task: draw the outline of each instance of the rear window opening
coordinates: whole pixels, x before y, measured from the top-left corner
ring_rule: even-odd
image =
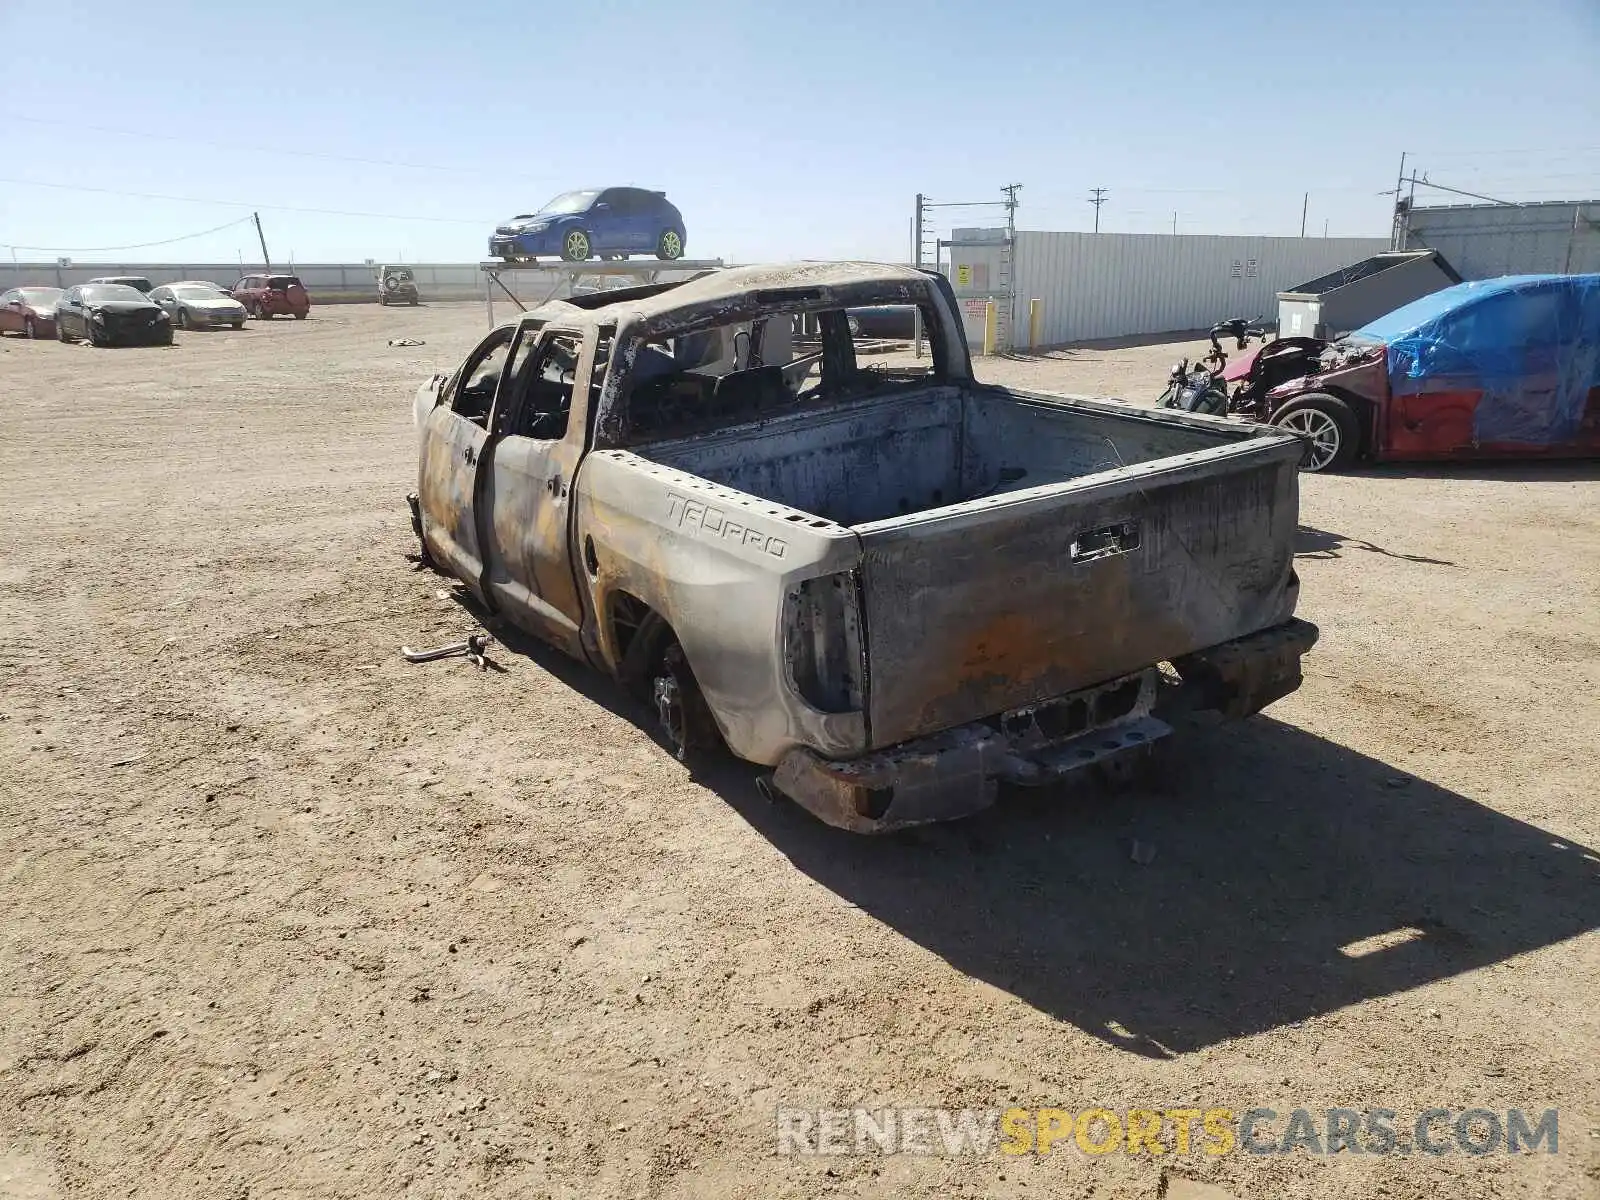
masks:
[[[931,358],[914,358],[909,344],[857,340],[856,325],[845,308],[815,302],[821,289],[767,289],[756,296],[764,304],[797,304],[796,311],[694,329],[640,343],[635,354],[627,402],[628,440],[635,445],[815,406],[947,382],[946,357],[935,344]],[[941,337],[936,313],[922,314],[931,343]]]
[[[267,286],[273,289],[282,290],[292,286],[303,286],[297,276],[289,275],[274,275],[267,278]]]

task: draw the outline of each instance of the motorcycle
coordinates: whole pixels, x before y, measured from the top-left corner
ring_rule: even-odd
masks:
[[[1159,407],[1219,416],[1234,415],[1266,424],[1272,415],[1267,393],[1284,382],[1313,373],[1328,343],[1322,339],[1307,337],[1275,337],[1269,342],[1259,319],[1253,321],[1235,317],[1210,329],[1211,350],[1192,367],[1186,359],[1172,369],[1166,389],[1156,403]],[[1231,337],[1238,352],[1249,349],[1252,337],[1261,343],[1257,351],[1236,361],[1231,367],[1222,339]]]
[[[1157,407],[1223,417],[1231,411],[1232,400],[1225,375],[1229,357],[1221,345],[1222,337],[1232,337],[1238,350],[1246,350],[1252,337],[1265,338],[1265,330],[1258,325],[1240,317],[1214,325],[1210,331],[1211,351],[1192,365],[1186,357],[1169,372],[1168,386],[1157,402]]]

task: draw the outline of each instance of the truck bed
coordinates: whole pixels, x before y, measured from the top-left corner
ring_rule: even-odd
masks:
[[[1137,419],[1138,410],[1106,405],[1089,408],[1016,392],[947,386],[732,427],[717,433],[633,448],[638,455],[744,492],[849,526],[886,520],[982,498],[1075,479],[1126,466],[1238,442],[1242,427],[1183,426],[1163,419]]]
[[[1297,588],[1292,555],[1298,503],[1298,439],[1261,427],[989,387],[934,386],[729,428],[715,434],[633,447],[642,457],[847,527],[860,542],[859,593],[866,633],[869,743],[878,748],[1095,685],[1289,620]]]

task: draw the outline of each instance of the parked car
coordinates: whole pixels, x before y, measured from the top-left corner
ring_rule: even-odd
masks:
[[[219,293],[225,296],[231,295],[228,287],[210,280],[182,280],[166,286],[177,287],[192,287],[206,289]]]
[[[419,301],[419,294],[411,268],[403,266],[386,266],[379,267],[377,275],[379,301],[381,305],[399,304],[403,303],[415,307]]]
[[[95,346],[122,344],[172,344],[173,328],[167,313],[146,295],[128,285],[91,283],[72,287],[60,298],[56,313],[57,338],[64,343],[86,337]]]
[[[99,277],[89,280],[88,284],[118,285],[131,287],[144,294],[148,294],[155,286],[151,280],[145,277],[131,276],[117,276],[113,277]]]
[[[251,316],[260,319],[269,319],[278,315],[291,315],[296,319],[305,319],[309,313],[310,299],[300,279],[295,274],[261,273],[243,276],[234,286],[231,294]]]
[[[13,289],[0,295],[0,334],[8,332],[18,333],[30,338],[54,338],[56,334],[56,307],[63,293],[61,288],[29,286]]]
[[[662,740],[682,759],[720,750],[776,769],[769,783],[827,822],[862,833],[966,816],[995,802],[1000,781],[1036,787],[1097,766],[1116,776],[1172,728],[1164,718],[1189,707],[1241,719],[1295,690],[1317,629],[1295,617],[1299,438],[1264,427],[976,383],[950,282],[906,267],[805,263],[718,271],[686,282],[552,301],[489,333],[449,376],[436,376],[415,393],[419,489],[409,500],[425,558],[505,619],[620,679],[654,715]],[[930,338],[930,361],[856,367],[846,309],[916,303]],[[792,326],[810,315],[821,330],[822,351],[794,356]]]
[[[162,307],[179,328],[211,327],[228,324],[235,329],[242,329],[246,315],[245,307],[215,286],[196,283],[178,283],[157,287],[150,294],[150,298]]]
[[[1545,456],[1600,456],[1600,274],[1505,277],[1456,285],[1409,303],[1334,343],[1300,350],[1301,371],[1265,390],[1247,415],[1294,431],[1307,440],[1306,470],[1339,469],[1361,458],[1382,461]],[[1261,362],[1294,363],[1292,346],[1275,356],[1276,342],[1261,350]]]
[[[489,254],[510,261],[527,261],[543,256],[557,256],[568,262],[584,261],[596,255],[602,258],[625,258],[634,253],[654,253],[657,258],[669,261],[682,257],[686,243],[686,231],[681,214],[662,192],[629,187],[571,191],[557,196],[536,213],[519,215],[498,226],[489,243]]]

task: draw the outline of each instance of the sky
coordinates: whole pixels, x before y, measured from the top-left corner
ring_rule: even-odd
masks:
[[[999,200],[1001,184],[1022,183],[1019,228],[1090,230],[1090,188],[1107,188],[1102,231],[1298,235],[1306,192],[1309,235],[1385,236],[1401,154],[1434,182],[1510,200],[1600,197],[1600,0],[1345,0],[1340,5],[1159,0],[861,0],[526,3],[327,0],[319,5],[161,2],[56,5],[0,0],[0,253],[26,261],[258,262],[251,211],[259,211],[274,261],[478,261],[494,224],[571,188],[625,184],[664,189],[686,217],[688,255],[744,262],[800,258],[906,259],[915,194],[946,202]],[[999,208],[938,209],[936,231],[1001,222]],[[1422,187],[1418,202],[1461,201]]]

